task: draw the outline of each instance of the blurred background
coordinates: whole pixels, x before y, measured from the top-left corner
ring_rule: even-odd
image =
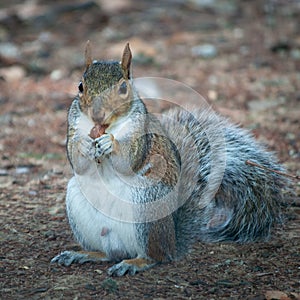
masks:
[[[271,130],[262,133],[273,148],[278,142],[272,142],[272,134],[276,135],[281,128],[274,128],[274,114],[281,114],[279,122],[284,122],[288,118],[298,119],[300,95],[299,89],[300,51],[300,2],[287,0],[248,1],[228,0],[181,0],[153,1],[115,0],[82,1],[48,1],[44,0],[10,1],[2,0],[0,6],[0,55],[1,103],[4,121],[8,121],[10,112],[22,114],[29,109],[37,112],[66,110],[72,98],[76,94],[84,63],[84,47],[87,40],[92,42],[94,57],[98,59],[119,59],[125,44],[129,40],[134,56],[133,72],[135,77],[159,76],[177,80],[190,86],[203,95],[211,104],[238,122],[249,124],[256,129],[261,122],[271,121]],[[285,144],[293,138],[293,131],[289,134],[279,150],[282,154],[299,150],[294,148],[286,149]],[[287,124],[282,130],[289,131],[291,124]]]
[[[151,0],[97,0],[93,1],[75,0],[70,1],[30,0],[0,0],[0,179],[1,237],[4,264],[2,268],[4,276],[2,287],[4,298],[15,297],[21,291],[27,295],[60,296],[59,291],[55,294],[53,287],[64,275],[76,270],[78,276],[65,282],[65,286],[78,284],[78,290],[61,293],[74,297],[84,291],[96,295],[118,291],[118,283],[107,283],[100,289],[105,272],[96,279],[91,265],[69,271],[57,269],[53,271],[48,269],[49,259],[68,245],[75,246],[65,218],[64,205],[65,186],[71,174],[65,151],[67,125],[66,120],[68,108],[77,91],[77,87],[84,69],[84,48],[87,40],[91,40],[94,59],[119,59],[125,44],[129,40],[133,55],[133,76],[138,77],[157,76],[176,80],[186,84],[201,94],[215,110],[252,131],[256,138],[267,145],[269,149],[278,153],[279,159],[292,174],[300,174],[300,0]],[[162,269],[160,275],[166,282],[156,288],[163,290],[161,295],[171,297],[185,290],[181,297],[188,297],[200,291],[205,297],[213,287],[207,283],[212,281],[217,299],[259,294],[266,290],[276,288],[288,294],[296,290],[298,273],[300,224],[299,184],[295,183],[296,197],[289,200],[288,221],[285,233],[281,232],[266,247],[222,248],[215,246],[206,246],[196,250],[202,255],[189,261],[186,270],[182,265],[179,269],[167,269],[173,280],[166,279]],[[241,251],[253,259],[253,268],[241,263],[230,276],[225,269],[234,262]],[[177,282],[176,275],[180,270],[181,279],[192,270],[196,279],[186,279],[188,283],[183,289],[170,288],[166,291],[165,286]],[[146,291],[151,295],[151,281],[148,285],[140,283],[136,288],[140,294]],[[193,262],[202,262],[204,257],[208,265],[202,264],[201,273]],[[202,271],[205,275],[207,285],[197,282]],[[124,286],[132,288],[131,279],[120,279]],[[218,254],[214,262],[206,249]],[[232,260],[227,264],[222,264],[222,258]],[[124,293],[120,295],[126,298],[133,295]],[[29,257],[39,258],[39,264]],[[275,253],[273,257],[264,258],[271,253]],[[256,276],[268,272],[274,275],[268,275]],[[239,282],[246,281],[246,287]],[[280,270],[275,275],[274,268]]]

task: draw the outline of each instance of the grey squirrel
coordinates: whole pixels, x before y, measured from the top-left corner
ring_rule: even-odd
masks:
[[[222,117],[201,109],[191,112],[181,109],[173,109],[165,113],[166,117],[161,120],[149,112],[133,86],[130,69],[132,56],[128,43],[125,47],[121,62],[113,61],[92,61],[89,43],[86,48],[86,68],[79,86],[79,92],[71,104],[68,115],[67,154],[75,175],[68,183],[66,201],[67,213],[70,225],[75,237],[85,250],[81,252],[64,251],[51,260],[67,266],[74,262],[101,261],[111,261],[116,263],[108,269],[108,275],[121,276],[127,273],[132,274],[146,269],[158,263],[171,261],[181,258],[196,241],[213,242],[225,241],[248,242],[268,237],[271,228],[279,219],[280,211],[279,207],[283,196],[282,189],[286,181],[281,175],[245,164],[248,159],[273,170],[282,170],[275,157],[254,140],[250,133],[232,124]],[[223,171],[212,173],[213,167],[223,163]],[[219,141],[220,133],[224,140]]]

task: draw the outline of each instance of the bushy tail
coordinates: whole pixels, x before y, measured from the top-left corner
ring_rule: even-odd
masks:
[[[280,205],[283,200],[283,188],[288,185],[288,180],[283,176],[245,163],[249,160],[272,170],[283,171],[273,154],[266,152],[264,148],[255,141],[252,136],[243,130],[231,125],[225,129],[226,151],[226,166],[222,182],[213,202],[214,209],[208,209],[208,213],[211,213],[211,219],[217,219],[216,226],[208,224],[204,227],[202,226],[202,234],[205,240],[216,241],[229,240],[241,242],[252,241],[265,238],[269,236],[272,226],[280,220]],[[218,214],[225,217],[221,220],[218,224]]]
[[[245,242],[267,237],[273,224],[280,220],[280,204],[283,198],[282,189],[287,183],[286,177],[246,164],[247,159],[271,169],[283,171],[282,167],[278,164],[276,158],[268,152],[246,131],[229,123],[223,118],[218,116],[210,111],[196,111],[192,113],[182,110],[174,110],[168,113],[169,118],[168,122],[162,122],[167,133],[172,139],[176,140],[183,163],[181,182],[182,189],[183,205],[175,212],[173,216],[176,229],[177,245],[179,253],[184,253],[187,246],[196,239],[213,242],[222,241],[232,241]],[[211,176],[211,171],[216,164],[221,164],[225,158],[224,172],[220,181],[216,180],[216,193],[207,201],[206,188],[218,175]],[[184,130],[178,130],[178,122],[184,127],[194,139],[188,141]],[[225,142],[219,142],[221,132]],[[197,173],[193,172],[196,165]],[[190,189],[187,196],[186,189]]]

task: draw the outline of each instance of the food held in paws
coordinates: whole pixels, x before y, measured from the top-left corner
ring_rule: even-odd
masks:
[[[108,126],[106,125],[97,124],[91,129],[90,134],[89,134],[92,139],[95,139],[101,136],[105,133],[105,131]]]

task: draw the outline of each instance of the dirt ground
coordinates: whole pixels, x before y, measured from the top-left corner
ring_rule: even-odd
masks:
[[[235,0],[203,1],[189,0],[145,1],[122,0],[74,1],[12,1],[2,0],[0,6],[0,221],[0,299],[7,299],[257,299],[300,299],[300,180],[293,180],[294,195],[287,194],[283,205],[284,224],[275,228],[269,241],[244,245],[226,243],[210,244],[196,244],[190,253],[181,261],[159,266],[133,277],[128,275],[122,278],[108,277],[106,271],[111,263],[64,266],[50,265],[50,259],[63,250],[79,249],[71,234],[65,212],[64,203],[66,184],[72,173],[66,158],[66,120],[67,110],[77,90],[84,62],[83,55],[86,40],[92,41],[94,57],[100,59],[119,59],[125,43],[129,40],[134,56],[134,77],[158,76],[183,82],[202,94],[215,109],[253,132],[257,139],[266,144],[270,150],[277,152],[279,159],[291,174],[300,175],[300,4],[297,0],[239,1]]]

